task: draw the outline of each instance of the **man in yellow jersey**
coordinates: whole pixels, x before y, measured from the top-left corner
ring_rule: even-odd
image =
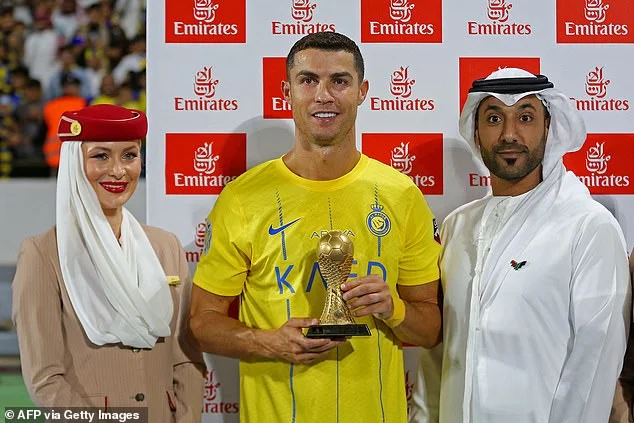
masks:
[[[358,106],[364,102],[369,86],[364,77],[364,63],[357,44],[339,33],[326,32],[307,35],[294,45],[287,56],[287,79],[281,86],[286,101],[291,105],[295,124],[295,146],[283,157],[256,166],[225,187],[207,220],[213,231],[195,274],[191,313],[191,329],[203,351],[240,358],[241,422],[379,422],[400,423],[408,419],[401,342],[431,347],[439,343],[441,323],[437,261],[440,247],[435,240],[435,221],[419,189],[403,174],[358,152],[355,142],[355,124]],[[369,325],[371,336],[345,339],[312,339],[304,336],[304,329],[317,323],[326,299],[326,285],[317,266],[317,247],[320,236],[330,230],[342,230],[354,242],[354,260],[349,280],[341,288],[357,322]],[[239,320],[228,317],[229,304],[239,295],[241,302]]]

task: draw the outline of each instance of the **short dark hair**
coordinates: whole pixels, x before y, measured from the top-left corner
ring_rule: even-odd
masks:
[[[41,89],[41,84],[39,80],[33,78],[29,78],[26,84],[26,88],[34,88]]]
[[[294,64],[295,55],[299,52],[308,49],[314,49],[330,51],[344,51],[350,53],[354,56],[354,60],[355,70],[358,72],[361,82],[364,78],[364,60],[357,44],[345,35],[334,32],[328,31],[313,33],[305,36],[296,42],[292,47],[287,55],[286,66],[287,78],[290,78],[290,71]]]

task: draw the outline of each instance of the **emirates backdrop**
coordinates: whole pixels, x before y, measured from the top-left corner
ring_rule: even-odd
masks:
[[[303,35],[319,31],[338,31],[358,42],[364,56],[370,91],[358,114],[357,145],[365,153],[410,176],[424,194],[439,222],[456,207],[486,194],[489,184],[488,173],[474,159],[458,133],[458,117],[471,81],[502,67],[519,67],[546,75],[572,100],[585,119],[589,137],[581,151],[565,156],[565,164],[587,185],[593,195],[614,214],[622,226],[630,249],[634,241],[634,166],[630,163],[634,146],[634,80],[631,75],[634,62],[634,0],[169,0],[148,2],[148,113],[150,125],[147,147],[147,223],[172,231],[180,238],[193,271],[204,247],[205,219],[223,187],[247,169],[266,160],[278,157],[293,146],[293,127],[290,108],[282,98],[280,86],[285,76],[285,57],[293,43]],[[237,360],[207,355],[208,373],[204,399],[205,422],[238,422],[240,404]],[[411,397],[420,349],[405,347],[407,395]]]

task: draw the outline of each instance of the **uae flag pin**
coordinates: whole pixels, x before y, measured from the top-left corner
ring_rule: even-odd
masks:
[[[515,260],[511,260],[510,264],[516,271],[521,269],[527,262],[525,261],[518,262]]]

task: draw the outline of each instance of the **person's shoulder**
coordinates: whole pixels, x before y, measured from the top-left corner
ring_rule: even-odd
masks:
[[[608,224],[618,228],[620,228],[618,222],[611,212],[600,203],[590,197],[589,199],[576,205],[574,214],[578,220],[582,220],[586,226],[599,226]]]
[[[617,239],[625,245],[622,229],[617,220],[608,209],[589,195],[580,194],[571,196],[554,204],[554,206],[549,216],[552,224],[560,225],[562,227],[566,227],[577,235],[573,239],[575,244],[580,239],[587,237],[593,237],[597,234],[601,233],[603,237],[610,236]]]
[[[570,221],[575,220],[596,219],[600,220],[614,218],[609,210],[592,197],[588,189],[578,178],[572,171],[566,171],[563,177],[555,200],[552,206],[552,209],[555,215],[563,215]]]
[[[162,261],[169,257],[177,257],[183,249],[182,244],[175,234],[160,228],[153,226],[142,224],[141,226],[157,256]]]
[[[454,221],[459,217],[467,215],[472,214],[478,210],[484,208],[487,202],[491,197],[488,195],[482,198],[474,200],[459,206],[448,214],[444,220],[442,225],[447,225]]]
[[[152,244],[170,243],[171,242],[178,241],[178,238],[173,233],[158,227],[142,224],[142,227],[146,235]]]
[[[388,165],[368,156],[368,166],[367,171],[369,175],[381,185],[388,186],[391,191],[398,190],[404,191],[411,190],[419,191],[419,188],[417,187],[409,176],[399,171]]]
[[[368,161],[368,167],[374,172],[378,172],[383,177],[391,178],[400,182],[405,183],[409,182],[413,183],[410,177],[403,173],[397,170],[391,166],[371,157],[366,156]]]
[[[268,181],[270,177],[276,173],[277,163],[280,159],[275,159],[266,161],[255,166],[238,176],[238,177],[227,184],[233,190],[240,190],[249,189],[254,186],[259,186],[264,182]]]
[[[30,266],[40,262],[43,260],[48,261],[49,259],[52,263],[56,261],[58,256],[56,232],[55,226],[46,231],[35,235],[33,235],[24,239],[20,247],[20,261],[24,261],[23,266]]]
[[[611,222],[616,223],[616,220],[610,211],[604,206],[593,198],[585,188],[581,190],[572,190],[564,195],[560,196],[558,200],[553,205],[554,211],[556,215],[560,215],[571,223],[575,221]]]
[[[51,228],[41,233],[28,237],[24,240],[22,244],[22,248],[37,248],[43,252],[47,252],[51,250],[56,250],[57,246],[56,233],[56,227],[51,227]]]

